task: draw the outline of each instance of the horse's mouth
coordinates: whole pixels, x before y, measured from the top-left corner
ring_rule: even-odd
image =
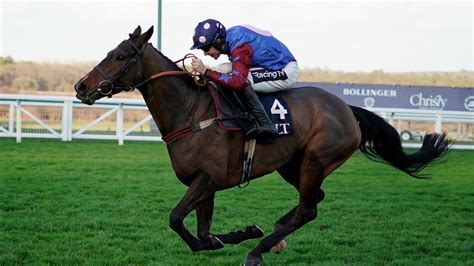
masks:
[[[85,97],[79,94],[76,94],[76,98],[78,98],[83,103],[88,105],[92,105],[94,104],[96,100],[100,98],[100,94],[96,91],[93,92],[87,96],[85,96]]]

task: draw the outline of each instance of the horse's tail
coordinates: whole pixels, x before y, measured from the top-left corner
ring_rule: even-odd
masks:
[[[406,154],[403,150],[398,132],[382,118],[375,114],[362,108],[350,106],[358,121],[362,136],[359,148],[368,158],[374,161],[384,161],[396,168],[416,178],[427,178],[418,174],[423,169],[431,163],[436,162],[446,154],[453,142],[451,139],[447,138],[446,134],[428,134],[424,136],[423,142],[421,148],[413,154]]]

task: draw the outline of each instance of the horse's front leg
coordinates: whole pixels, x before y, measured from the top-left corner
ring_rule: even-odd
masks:
[[[216,190],[216,186],[210,177],[202,173],[195,178],[190,185],[186,193],[178,204],[171,213],[169,218],[170,222],[170,226],[188,245],[192,251],[197,251],[222,248],[223,244],[221,241],[212,235],[199,239],[192,235],[186,228],[183,222],[186,216],[201,203],[212,198],[212,202]]]
[[[198,224],[197,228],[198,230],[198,238],[204,241],[208,241],[213,239],[213,237],[219,239],[222,243],[229,244],[238,244],[246,240],[250,239],[261,238],[264,234],[263,230],[259,227],[255,225],[251,225],[247,226],[244,230],[240,230],[232,232],[225,234],[211,234],[210,229],[212,221],[213,210],[214,204],[214,194],[213,196],[200,203],[196,209],[197,218]]]

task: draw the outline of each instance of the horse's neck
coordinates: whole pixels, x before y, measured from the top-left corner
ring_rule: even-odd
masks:
[[[149,109],[161,133],[165,135],[179,128],[189,125],[190,118],[193,116],[195,102],[199,91],[186,79],[189,77],[182,75],[177,75],[170,77],[160,77],[149,82],[145,87],[140,90]],[[154,74],[172,70],[178,70],[175,64],[161,54],[150,45],[145,50],[143,61],[143,72],[146,79]]]

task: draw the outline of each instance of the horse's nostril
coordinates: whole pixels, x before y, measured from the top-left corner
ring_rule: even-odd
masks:
[[[85,89],[85,85],[81,82],[77,82],[79,83],[76,83],[74,87],[75,87],[75,91],[78,93],[80,93],[84,91]]]
[[[88,75],[87,75],[82,78],[74,85],[75,90],[79,95],[82,91],[83,93],[86,89],[86,87],[83,83],[84,80],[87,79]]]

